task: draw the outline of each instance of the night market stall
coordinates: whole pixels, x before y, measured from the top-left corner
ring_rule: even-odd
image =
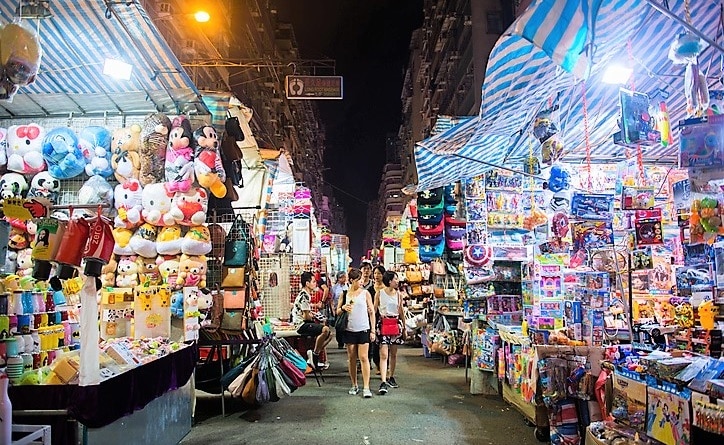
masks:
[[[720,438],[721,398],[721,298],[722,174],[721,59],[724,48],[717,42],[722,20],[721,4],[684,1],[659,3],[651,0],[614,2],[534,1],[497,43],[488,60],[480,114],[417,144],[417,236],[421,260],[433,264],[439,259],[460,264],[466,280],[458,296],[466,320],[473,321],[472,362],[481,372],[473,374],[472,391],[483,392],[493,374],[500,383],[503,397],[537,425],[536,436],[553,444],[591,442],[596,443],[707,443]],[[429,346],[444,352],[454,334],[443,324],[434,323],[429,332]],[[445,215],[448,190],[465,203]],[[464,221],[464,243],[455,243],[457,220]],[[612,396],[603,389],[612,384]]]

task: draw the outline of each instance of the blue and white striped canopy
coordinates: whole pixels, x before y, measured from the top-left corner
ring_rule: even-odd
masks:
[[[582,162],[586,157],[583,94],[586,90],[590,155],[593,162],[619,161],[636,151],[612,144],[612,136],[618,129],[619,104],[618,86],[600,82],[608,63],[618,62],[634,67],[633,86],[636,91],[648,94],[652,101],[667,101],[673,129],[686,113],[683,76],[685,66],[673,64],[667,57],[671,42],[684,28],[655,9],[644,0],[535,0],[498,41],[489,57],[482,90],[482,103],[479,115],[444,132],[416,144],[415,155],[418,172],[418,190],[428,189],[480,174],[496,165],[510,166],[525,160],[531,151],[540,156],[540,144],[531,134],[532,122],[539,111],[556,104],[559,108],[552,116],[560,130],[568,162]],[[722,35],[720,27],[720,3],[716,1],[691,1],[691,25],[714,40]],[[713,48],[707,48],[699,58],[700,67],[708,77],[710,89],[714,89],[721,75],[720,54]],[[667,146],[643,147],[644,161],[657,163],[674,163],[678,147],[675,131],[675,144]],[[685,18],[684,0],[668,0],[668,7],[674,15]]]
[[[174,114],[186,112],[209,113],[196,87],[139,2],[109,2],[102,0],[64,0],[51,2],[52,17],[36,21],[25,19],[25,23],[37,30],[43,51],[40,71],[34,83],[21,88],[12,102],[0,102],[0,118],[21,117],[41,117],[73,114],[78,115],[99,113],[140,114],[158,110]],[[132,78],[127,81],[114,79],[103,74],[104,58],[115,58],[133,65]],[[0,0],[0,22],[9,23],[15,19],[17,0]]]

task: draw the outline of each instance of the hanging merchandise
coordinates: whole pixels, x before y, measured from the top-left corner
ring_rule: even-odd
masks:
[[[33,83],[40,67],[42,52],[38,37],[35,31],[18,23],[9,23],[3,27],[0,33],[0,51],[1,55],[0,60],[3,74],[0,80],[0,99],[11,101],[20,87]]]

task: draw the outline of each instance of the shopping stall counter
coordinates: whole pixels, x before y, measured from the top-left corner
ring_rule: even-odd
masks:
[[[10,387],[8,391],[12,403],[14,419],[26,424],[52,424],[53,443],[68,443],[76,433],[67,420],[75,420],[83,426],[86,441],[94,433],[102,436],[102,429],[111,428],[117,423],[123,423],[127,429],[122,437],[124,443],[147,443],[143,437],[137,438],[130,436],[133,432],[151,430],[157,431],[162,440],[153,443],[177,443],[191,428],[191,392],[180,390],[188,381],[194,370],[198,352],[196,345],[189,345],[170,354],[115,376],[96,385],[87,386],[71,385],[27,385]],[[157,399],[174,399],[171,405],[160,400],[155,404],[165,408],[164,422],[159,422],[159,416],[148,417],[135,415]],[[150,422],[148,430],[134,422]],[[177,432],[172,438],[168,432],[173,430]],[[103,443],[110,443],[104,437]]]

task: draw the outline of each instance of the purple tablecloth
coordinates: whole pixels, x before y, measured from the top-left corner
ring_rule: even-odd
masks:
[[[143,408],[150,402],[167,392],[185,385],[193,372],[198,354],[197,346],[191,345],[164,357],[114,377],[97,385],[83,387],[74,385],[18,386],[9,388],[8,392],[14,410],[48,410],[67,409],[70,416],[88,427],[95,428],[101,427]]]

